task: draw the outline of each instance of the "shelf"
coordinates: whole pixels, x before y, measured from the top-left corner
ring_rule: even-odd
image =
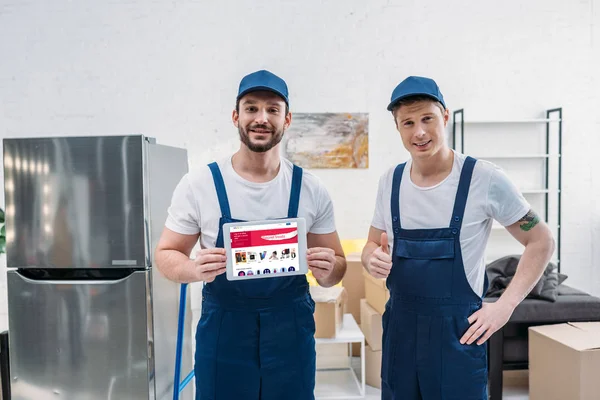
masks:
[[[495,259],[486,258],[484,261],[486,266],[495,261],[506,256],[502,256]],[[548,262],[552,263],[557,264],[559,260],[555,259],[553,259]]]
[[[315,338],[316,344],[327,343],[351,343],[360,342],[364,340],[364,335],[360,328],[350,313],[348,313],[343,315],[343,320],[341,329],[337,333],[336,337],[332,338]]]
[[[499,224],[494,222],[492,225],[492,230],[504,230],[507,229],[503,226]],[[559,227],[561,226],[557,226],[557,228]]]
[[[323,367],[317,368],[316,373],[315,398],[318,400],[323,399],[334,399],[338,400],[355,399],[364,399],[366,386],[365,355],[365,345],[364,334],[356,322],[352,314],[347,313],[343,315],[342,326],[334,338],[315,338],[315,344],[321,344],[344,343],[348,344],[348,367],[335,367],[331,368]],[[360,376],[354,370],[352,366],[352,348],[349,343],[359,342],[361,346],[360,369]]]
[[[555,157],[560,157],[560,154],[517,154],[515,155],[473,155],[471,156],[477,159],[529,159],[542,158],[540,159]]]
[[[511,114],[497,115],[498,119],[490,118],[470,119],[463,109],[458,109],[452,113],[452,147],[467,155],[494,163],[503,169],[507,169],[525,178],[530,174],[536,178],[521,181],[519,192],[538,207],[543,208],[544,219],[556,236],[557,248],[556,260],[561,260],[561,249],[562,159],[563,117],[562,108],[551,108],[538,113],[531,118],[521,118]],[[491,233],[488,244],[495,250],[491,254],[513,253],[512,244],[508,243],[512,238],[508,231],[495,220],[489,227]],[[502,133],[514,131],[514,135],[525,135],[527,131],[534,135],[531,139],[541,140],[541,130],[545,130],[545,140],[535,146],[518,149],[495,147],[494,144],[502,144]],[[469,131],[477,132],[477,140],[470,141]],[[560,261],[556,262],[560,272]],[[492,260],[486,259],[486,264]]]
[[[341,369],[337,370],[317,370],[316,376],[315,391],[315,400],[328,399],[336,399],[340,400],[353,399],[364,399],[364,395],[365,391],[352,369]]]
[[[465,120],[463,124],[522,124],[529,124],[546,123],[561,122],[561,119],[528,119],[524,120]],[[459,120],[455,123],[460,123],[461,121]]]
[[[519,191],[523,194],[538,194],[553,193],[557,193],[561,192],[557,189],[524,189]]]

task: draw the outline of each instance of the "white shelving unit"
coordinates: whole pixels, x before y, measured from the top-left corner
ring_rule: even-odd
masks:
[[[351,399],[364,399],[366,382],[365,371],[365,340],[364,335],[351,313],[343,314],[343,319],[342,326],[335,338],[315,338],[316,344],[333,344],[346,343],[348,346],[348,360],[347,367],[331,368],[317,368],[316,377],[315,394],[316,400],[332,399],[342,400]],[[361,353],[360,364],[361,366],[360,379],[354,371],[352,367],[352,343],[360,343],[361,347]]]
[[[498,154],[494,155],[492,154],[486,155],[482,155],[476,154],[472,157],[483,159],[533,159],[540,158],[561,157],[557,154],[524,154],[504,155]]]
[[[546,119],[534,119],[512,120],[469,120],[463,122],[467,125],[486,124],[535,124],[546,123],[559,122],[562,120],[558,119],[544,118]],[[455,114],[459,112],[462,110],[458,110]]]
[[[556,238],[557,250],[553,260],[560,270],[561,236],[562,141],[562,108],[545,110],[546,118],[539,118],[516,120],[470,120],[466,118],[464,108],[453,112],[452,129],[452,147],[475,158],[489,161],[500,166],[520,188],[523,195],[550,226]],[[506,231],[504,227],[495,222],[492,226],[492,233],[486,250],[487,255],[486,264],[504,255],[519,253],[519,248],[523,249]]]

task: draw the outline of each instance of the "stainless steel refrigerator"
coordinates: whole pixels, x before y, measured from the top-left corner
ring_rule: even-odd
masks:
[[[12,400],[74,399],[78,400],[172,399],[179,295],[179,285],[165,279],[154,265],[153,254],[165,221],[173,190],[187,170],[187,154],[185,150],[156,144],[153,139],[139,135],[126,136],[26,138],[3,140],[6,211],[10,366]],[[188,308],[183,348],[189,349],[191,315]],[[184,351],[183,373],[192,369],[192,351]],[[191,385],[182,392],[182,398],[192,399]]]

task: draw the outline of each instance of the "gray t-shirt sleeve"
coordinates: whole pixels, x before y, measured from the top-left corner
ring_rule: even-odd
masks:
[[[487,211],[491,217],[504,226],[508,226],[513,224],[526,215],[531,208],[530,204],[526,200],[516,186],[501,169],[496,168],[491,175],[490,184],[488,192]]]
[[[198,209],[190,183],[188,173],[181,180],[174,191],[170,205],[168,209],[168,214],[165,226],[169,229],[177,233],[188,235],[196,234],[200,232],[200,217]]]

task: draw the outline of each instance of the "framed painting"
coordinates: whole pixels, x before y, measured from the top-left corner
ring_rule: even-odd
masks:
[[[307,168],[336,168],[341,169],[368,168],[368,114],[364,113],[294,113],[291,126],[285,133],[284,156],[299,166]]]

